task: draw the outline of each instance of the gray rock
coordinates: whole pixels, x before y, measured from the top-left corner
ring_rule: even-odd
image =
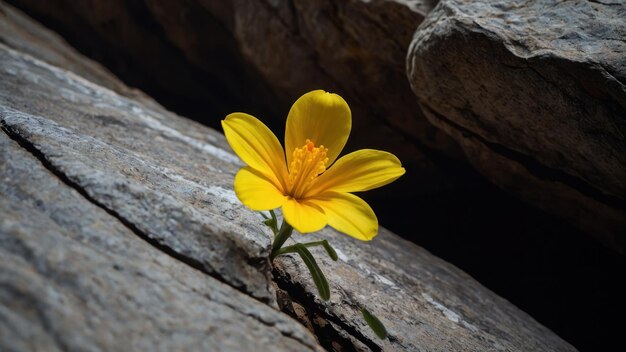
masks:
[[[43,160],[38,160],[29,148],[25,149],[2,132],[0,138],[0,255],[0,351],[76,351],[171,350],[249,351],[253,350],[304,351],[320,350],[314,338],[306,329],[291,318],[170,256],[147,243],[108,211],[91,202],[70,186],[64,176],[49,171],[48,157],[35,152]]]
[[[269,267],[268,255],[270,232],[256,226],[262,219],[258,214],[252,214],[239,203],[232,189],[233,174],[238,166],[238,159],[211,141],[224,139],[217,132],[202,130],[194,124],[150,109],[57,68],[7,49],[0,51],[0,64],[4,77],[0,93],[0,115],[7,129],[17,132],[43,154],[54,167],[84,189],[88,196],[124,221],[134,224],[147,238],[170,249],[206,271],[258,298],[270,302],[275,299],[268,281]]]
[[[444,0],[434,9],[416,32],[408,56],[408,73],[415,94],[430,121],[458,140],[473,165],[493,182],[541,208],[557,214],[600,238],[611,247],[623,251],[626,246],[626,114],[626,4],[622,1],[613,2],[589,1],[470,1]]]
[[[511,304],[493,294],[464,273],[384,229],[372,243],[357,242],[330,229],[305,237],[293,235],[297,241],[327,237],[339,252],[340,260],[332,263],[319,251],[313,250],[331,285],[331,301],[320,302],[304,265],[299,259],[288,256],[277,258],[273,272],[268,259],[271,234],[260,224],[261,216],[242,207],[232,192],[232,178],[242,163],[230,152],[222,134],[166,111],[156,103],[135,100],[95,84],[75,74],[0,44],[0,198],[0,337],[1,350],[59,349],[80,350],[309,350],[415,350],[438,351],[450,350],[569,351],[575,349]],[[359,305],[364,305],[384,322],[392,337],[387,341],[377,340],[359,315]],[[302,325],[286,316],[285,312],[297,317]],[[314,332],[320,346],[304,327]]]

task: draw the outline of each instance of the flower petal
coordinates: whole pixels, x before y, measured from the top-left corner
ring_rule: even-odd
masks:
[[[290,199],[283,204],[282,209],[283,215],[288,223],[300,233],[308,233],[321,230],[327,223],[326,217],[322,209],[317,205],[309,201]]]
[[[312,197],[325,191],[344,192],[357,192],[364,191],[380,187],[394,181],[405,173],[405,169],[401,165],[400,160],[392,154],[387,152],[370,149],[362,149],[343,156],[328,170],[319,176],[312,188],[306,192],[306,197]]]
[[[286,125],[285,140],[285,147],[288,165],[290,165],[292,154],[295,149],[304,146],[308,138],[317,146],[322,145],[328,149],[328,161],[327,166],[332,164],[341,152],[347,141],[351,128],[351,111],[343,98],[336,94],[326,92],[322,90],[315,90],[300,97],[293,105],[289,112]]]
[[[366,202],[357,196],[347,193],[329,192],[310,200],[322,208],[326,215],[328,225],[343,233],[360,240],[369,241],[378,234],[378,223],[377,218],[374,212]]]
[[[234,152],[249,166],[258,171],[266,177],[281,191],[285,189],[284,184],[287,173],[284,152],[278,140],[268,127],[259,120],[252,116],[244,113],[231,113],[221,122],[227,140]]]
[[[235,192],[240,201],[249,208],[256,211],[265,210],[269,210],[277,208],[283,205],[287,199],[276,187],[273,183],[264,176],[250,167],[244,167],[235,175],[234,186]]]

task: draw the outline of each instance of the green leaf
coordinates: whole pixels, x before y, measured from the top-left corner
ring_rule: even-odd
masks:
[[[377,336],[381,339],[387,338],[387,331],[385,327],[379,319],[368,311],[366,308],[362,308],[361,311],[364,318],[367,323]]]
[[[338,256],[336,252],[332,246],[331,246],[327,240],[323,240],[322,243],[323,246],[326,251],[331,259],[334,261],[336,261],[338,260]]]
[[[277,228],[278,222],[277,218],[273,210],[269,210],[271,217],[271,218],[273,221],[274,227]]]
[[[303,245],[308,248],[318,246],[323,246],[329,256],[333,261],[337,261],[338,257],[336,251],[332,248],[327,240],[317,241],[313,242],[301,243]],[[296,253],[295,244],[290,246],[284,247],[278,251],[278,255],[290,253]]]
[[[298,243],[293,246],[304,262],[309,270],[312,276],[313,280],[316,285],[321,298],[326,301],[330,298],[330,292],[328,283],[323,273],[317,264],[314,258],[308,249],[301,243]]]

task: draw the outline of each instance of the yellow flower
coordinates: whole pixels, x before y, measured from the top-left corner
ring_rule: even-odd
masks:
[[[351,112],[346,102],[338,95],[317,90],[305,94],[296,101],[289,112],[286,124],[285,143],[286,154],[277,138],[267,126],[253,116],[243,113],[232,113],[221,122],[226,138],[234,151],[247,165],[237,173],[234,183],[235,193],[245,206],[258,211],[275,209],[281,206],[285,221],[301,233],[315,232],[328,225],[339,231],[361,240],[370,240],[378,233],[378,221],[371,207],[362,199],[350,193],[370,190],[390,183],[405,173],[398,158],[387,152],[369,149],[355,151],[336,160],[346,143],[351,129]]]

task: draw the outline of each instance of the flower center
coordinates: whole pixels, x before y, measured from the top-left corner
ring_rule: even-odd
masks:
[[[318,147],[315,146],[314,142],[307,139],[305,144],[301,147],[294,150],[292,154],[292,160],[289,166],[289,195],[297,199],[301,198],[306,191],[315,179],[326,170],[326,164],[328,161],[327,155],[328,149],[321,145]]]

